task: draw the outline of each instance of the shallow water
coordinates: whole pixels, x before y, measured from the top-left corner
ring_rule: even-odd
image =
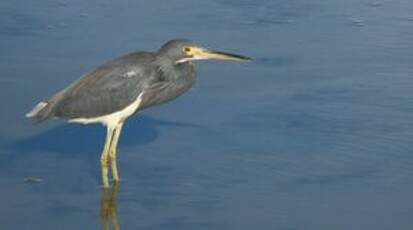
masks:
[[[40,2],[4,1],[0,3],[0,108],[0,189],[0,229],[101,229],[115,219],[120,229],[400,229],[412,229],[413,197],[413,96],[413,2],[407,1],[328,1],[280,0],[166,1],[55,1],[45,0]],[[169,104],[147,110],[128,121],[123,131],[119,152],[122,183],[117,191],[100,191],[99,160],[105,130],[99,126],[84,126],[54,121],[34,126],[22,116],[38,101],[56,92],[97,64],[133,50],[156,50],[164,41],[176,37],[185,37],[210,47],[252,56],[257,60],[251,63],[205,62],[198,64],[199,81],[190,93]]]

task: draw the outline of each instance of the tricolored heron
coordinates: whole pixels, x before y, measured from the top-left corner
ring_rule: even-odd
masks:
[[[117,145],[123,124],[128,117],[146,108],[173,100],[190,89],[195,81],[196,75],[193,60],[210,59],[230,60],[239,61],[252,60],[248,57],[212,50],[197,45],[190,41],[183,39],[177,39],[166,42],[157,52],[134,52],[108,62],[91,71],[52,97],[37,104],[26,116],[39,123],[50,118],[62,118],[72,122],[85,124],[94,123],[101,123],[107,127],[106,139],[101,157],[101,164],[102,182],[104,187],[109,187],[108,172],[108,167],[111,167],[112,177],[115,183],[119,181],[116,158],[117,154]]]

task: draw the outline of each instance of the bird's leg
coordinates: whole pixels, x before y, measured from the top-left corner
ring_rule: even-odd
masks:
[[[107,126],[106,140],[105,141],[104,147],[102,152],[100,162],[101,160],[101,167],[102,179],[103,187],[109,187],[108,172],[109,157],[110,149],[111,144],[113,139],[114,133],[114,128],[110,126]]]
[[[117,146],[122,128],[123,127],[123,123],[119,123],[115,128],[113,139],[113,140],[110,147],[110,157],[112,176],[115,183],[119,182],[120,179],[119,176],[117,168]]]

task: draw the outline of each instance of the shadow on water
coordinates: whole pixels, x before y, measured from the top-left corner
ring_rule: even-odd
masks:
[[[11,158],[19,158],[27,154],[35,153],[38,154],[51,152],[60,154],[64,156],[72,157],[88,155],[88,159],[96,160],[96,153],[100,153],[104,141],[106,129],[100,125],[91,125],[65,124],[43,132],[37,135],[6,144],[12,154]],[[162,126],[190,127],[195,128],[199,128],[200,126],[193,124],[179,122],[163,121],[142,114],[141,116],[129,119],[125,124],[120,141],[121,146],[141,146],[153,142],[160,136],[157,127]]]

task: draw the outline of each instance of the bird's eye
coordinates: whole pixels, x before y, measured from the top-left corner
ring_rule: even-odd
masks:
[[[188,53],[189,51],[190,53],[191,49],[192,48],[186,47],[182,50],[184,50],[184,52]]]

